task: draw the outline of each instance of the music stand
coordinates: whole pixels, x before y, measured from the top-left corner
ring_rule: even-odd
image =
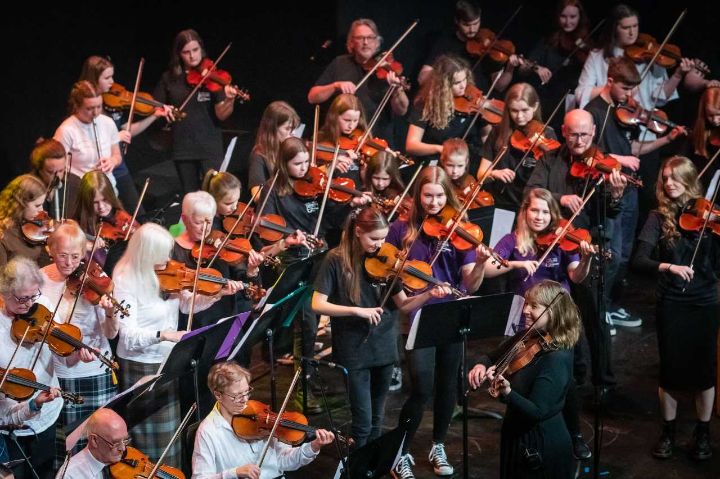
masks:
[[[259,313],[252,313],[255,317],[243,336],[228,357],[230,361],[242,352],[247,353],[252,347],[263,339],[267,340],[269,353],[271,396],[271,406],[273,410],[277,410],[276,374],[275,369],[274,346],[274,338],[277,330],[289,324],[306,301],[311,291],[309,286],[301,286],[273,304],[267,304],[263,311]]]
[[[347,472],[344,468],[341,460],[335,475],[335,479],[342,477],[349,479],[371,479],[387,476],[400,459],[405,438],[407,426],[401,425],[359,448],[351,453],[347,461]]]
[[[454,301],[429,304],[421,309],[413,322],[408,338],[406,349],[420,349],[428,347],[447,345],[462,342],[461,363],[462,384],[461,393],[467,389],[467,344],[469,339],[478,339],[503,336],[508,327],[508,323],[517,317],[518,310],[522,308],[523,298],[509,293],[493,295],[468,297]],[[464,393],[462,398],[463,418],[463,478],[468,479],[468,402],[467,397]]]

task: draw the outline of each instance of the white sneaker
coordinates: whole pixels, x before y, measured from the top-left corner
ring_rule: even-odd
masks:
[[[632,316],[623,310],[626,316],[622,316],[616,312],[611,312],[609,313],[611,320],[614,325],[626,327],[638,327],[642,325],[642,319],[638,317]]]
[[[444,444],[440,443],[434,443],[429,454],[428,459],[432,464],[434,469],[434,473],[439,476],[449,476],[453,474],[454,470],[453,466],[449,464],[446,453],[444,448]]]
[[[403,378],[402,368],[397,366],[393,368],[391,380],[389,388],[389,391],[399,391],[402,387],[402,376]]]
[[[402,456],[391,472],[392,477],[396,479],[415,479],[411,466],[415,465],[413,457],[409,453]]]

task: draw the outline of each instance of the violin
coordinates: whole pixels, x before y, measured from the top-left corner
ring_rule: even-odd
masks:
[[[711,146],[716,147],[720,147],[720,127],[715,127],[711,129],[710,129],[708,133],[708,137],[707,141]]]
[[[330,142],[323,141],[316,144],[316,162],[321,165],[328,164],[333,161],[336,146]],[[338,156],[342,156],[349,157],[351,151],[355,151],[358,145],[358,137],[352,136],[341,135],[338,139],[337,143],[339,146]]]
[[[172,294],[176,294],[183,290],[192,290],[193,288],[196,271],[182,263],[174,260],[169,260],[164,268],[155,268],[155,272],[158,278],[162,292]],[[200,268],[197,283],[197,293],[207,296],[213,296],[219,294],[223,287],[229,280],[223,277],[221,273],[217,270],[212,268]],[[265,294],[266,290],[254,284],[243,283],[243,291],[246,296],[254,302],[258,302]]]
[[[496,125],[501,122],[505,108],[505,103],[497,99],[485,99],[482,91],[473,85],[468,84],[466,88],[465,93],[461,96],[454,97],[453,102],[455,111],[466,114],[474,114],[480,110],[480,114],[485,121],[492,125]]]
[[[209,91],[214,93],[224,89],[224,87],[230,85],[236,91],[238,100],[242,103],[250,100],[250,95],[246,90],[242,90],[235,85],[232,85],[232,77],[227,71],[216,69],[213,71],[203,80],[203,76],[214,67],[214,62],[207,57],[201,61],[200,65],[188,71],[186,77],[187,84],[194,87],[203,82],[203,86]]]
[[[42,341],[45,336],[49,348],[54,353],[60,356],[65,357],[80,349],[86,349],[94,355],[107,367],[113,370],[118,370],[119,366],[117,362],[100,353],[94,348],[82,342],[82,332],[77,326],[67,323],[59,323],[54,321],[52,313],[42,304],[34,303],[27,313],[19,315],[12,320],[11,333],[15,340],[19,341],[25,336],[24,342],[32,344]]]
[[[376,70],[376,77],[380,80],[386,80],[390,71],[394,72],[397,76],[400,82],[400,87],[407,92],[411,87],[409,82],[406,77],[402,76],[403,70],[402,64],[395,60],[391,52]],[[385,52],[377,54],[362,64],[363,69],[367,72],[375,68]]]
[[[129,228],[131,236],[140,225],[137,221],[133,221],[132,216],[124,210],[116,208],[110,216],[100,218],[100,221],[104,224],[99,234],[108,246],[118,241],[124,240]]]
[[[268,405],[256,400],[248,400],[247,404],[241,413],[233,416],[231,426],[236,435],[245,441],[267,439],[278,416]],[[314,439],[317,428],[308,425],[308,419],[301,413],[286,411],[281,414],[279,422],[275,432],[275,437],[283,443],[296,446]],[[339,441],[351,446],[354,440],[335,434]]]
[[[644,33],[640,33],[635,44],[625,47],[624,54],[636,63],[649,63],[658,51],[661,45],[653,36]],[[667,69],[676,67],[680,60],[683,58],[679,47],[673,44],[665,44],[656,57],[655,64],[663,68]],[[692,60],[693,66],[697,71],[704,75],[710,75],[710,70],[706,64],[698,60]]]
[[[423,223],[423,232],[429,236],[442,240],[448,238],[448,235],[453,227],[454,223],[459,223],[449,238],[449,241],[457,250],[464,251],[475,248],[481,244],[483,237],[483,232],[479,226],[468,221],[459,220],[457,217],[459,212],[452,207],[447,205],[436,215],[429,216]],[[499,269],[502,266],[509,267],[508,261],[497,254],[493,249],[488,246],[491,256]]]
[[[365,269],[368,275],[375,280],[386,281],[397,274],[403,259],[401,254],[395,246],[390,243],[385,242],[376,252],[371,255],[366,257],[364,263]],[[419,260],[407,260],[399,274],[399,279],[403,284],[407,288],[414,291],[420,291],[426,289],[429,284],[447,286],[445,283],[432,276],[432,268],[430,264]],[[454,288],[450,288],[455,297],[465,297],[464,293]]]
[[[405,165],[410,166],[414,165],[414,160],[413,160],[400,152],[389,148],[389,144],[386,140],[376,137],[370,138],[368,136],[360,147],[359,152],[361,156],[361,162],[366,163],[368,158],[370,158],[380,151],[386,152]],[[359,144],[360,139],[364,136],[365,132],[360,129],[356,129],[350,135],[355,141],[355,149],[356,151]]]
[[[570,170],[571,176],[578,178],[585,178],[590,177],[594,179],[598,177],[602,174],[606,177],[613,171],[620,171],[621,166],[618,160],[610,155],[606,155],[596,147],[588,148],[586,153],[593,150],[589,155],[581,159],[573,161]],[[628,184],[638,187],[643,187],[642,181],[635,177],[622,172],[620,174],[627,179]]]
[[[592,244],[592,237],[588,230],[580,228],[576,228],[571,225],[567,229],[557,244],[561,250],[572,253],[576,252],[579,248],[582,241]],[[545,249],[555,242],[557,238],[568,223],[568,220],[561,218],[556,228],[540,235],[536,239],[536,243],[540,249]]]
[[[466,173],[457,180],[452,180],[452,183],[455,189],[456,195],[461,202],[465,203],[477,186],[477,181],[470,174]],[[469,208],[469,209],[485,207],[494,205],[494,199],[491,193],[484,191],[480,191],[476,196]]]
[[[253,249],[249,239],[238,237],[239,238],[229,239],[220,251],[218,258],[233,266],[243,263]],[[220,231],[214,230],[209,233],[203,246],[202,254],[200,254],[200,242],[197,242],[191,251],[192,257],[198,259],[208,260],[214,257],[226,235]],[[263,264],[269,266],[278,266],[281,261],[276,257],[266,256]]]
[[[515,129],[511,136],[510,141],[512,147],[525,153],[532,148],[531,152],[535,160],[539,160],[547,153],[559,149],[561,145],[557,140],[547,137],[544,132],[543,124],[536,120],[531,120],[522,128]]]
[[[310,167],[304,178],[295,179],[293,186],[295,193],[302,197],[309,198],[315,197],[324,193],[327,182],[327,176],[319,167]],[[331,200],[340,203],[346,203],[352,200],[353,197],[358,197],[363,196],[363,193],[355,188],[355,183],[351,178],[343,177],[338,177],[332,179],[328,195]]]
[[[130,479],[147,477],[152,471],[155,466],[144,453],[133,447],[127,446],[120,461],[110,465],[110,476],[115,479]],[[158,469],[154,477],[161,479],[186,479],[184,473],[179,469],[166,465],[161,465]]]
[[[663,111],[656,108],[651,111],[644,109],[630,96],[625,103],[619,104],[615,110],[615,117],[623,124],[629,126],[635,126],[642,125],[659,135],[666,133],[668,129],[680,128],[681,126],[669,120],[667,114]]]
[[[119,314],[122,319],[129,315],[128,309],[130,305],[126,305],[124,300],[119,303],[112,294],[114,287],[112,280],[102,269],[95,260],[92,260],[85,274],[85,261],[82,261],[76,270],[67,278],[66,282],[68,290],[75,294],[82,293],[85,299],[96,306],[103,296],[107,296],[112,303],[114,311]],[[82,292],[80,288],[83,284],[83,276],[87,275]]]
[[[108,92],[102,94],[104,107],[107,111],[114,112],[129,109],[132,103],[133,92],[129,91],[124,87],[117,83],[113,83]],[[154,99],[149,93],[143,92],[137,92],[136,101],[134,111],[141,116],[148,116],[154,114],[156,108],[164,108],[164,104]],[[188,114],[173,106],[172,111],[173,116],[176,121],[184,119]]]
[[[22,401],[28,399],[37,391],[50,391],[51,387],[47,385],[37,382],[35,374],[29,369],[21,368],[12,368],[8,371],[7,369],[0,368],[0,378],[6,376],[1,390],[4,395],[18,401]],[[61,397],[66,400],[74,404],[83,404],[84,400],[80,395],[74,393],[66,392],[61,390]]]
[[[684,208],[679,220],[679,225],[683,230],[688,231],[698,232],[702,230],[707,219],[707,228],[716,235],[720,235],[720,210],[713,207],[710,201],[703,198],[698,198],[690,201]]]
[[[50,218],[47,212],[41,211],[31,220],[24,220],[21,226],[21,231],[26,241],[33,245],[42,245],[46,244],[47,238],[54,230],[54,220]]]
[[[504,64],[508,61],[510,56],[515,54],[515,46],[511,41],[507,40],[497,39],[495,33],[489,29],[485,28],[480,28],[474,37],[466,41],[465,47],[468,54],[474,57],[487,57],[496,63],[500,64]]]
[[[576,37],[573,35],[562,32],[560,33],[558,45],[559,49],[563,52],[572,53],[572,57],[578,65],[583,66],[591,50],[591,46],[584,40],[587,36],[587,32],[583,31]]]
[[[552,336],[548,333],[542,334],[533,328],[534,336],[529,338],[525,334],[513,345],[500,362],[496,365],[495,377],[491,382],[488,392],[495,398],[499,396],[500,382],[500,376],[509,376],[531,363],[538,354],[545,352],[556,350],[558,348],[554,345]]]

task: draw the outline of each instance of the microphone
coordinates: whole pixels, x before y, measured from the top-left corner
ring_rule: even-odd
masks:
[[[314,62],[315,62],[320,55],[327,51],[327,49],[331,46],[333,42],[330,39],[326,39],[314,53],[310,56],[309,61]]]
[[[343,366],[337,363],[328,361],[320,360],[303,356],[302,355],[301,360],[302,361],[313,366],[322,365],[332,369],[339,369],[344,373],[342,374],[348,375],[347,369]]]
[[[165,218],[163,216],[168,208],[169,208],[178,202],[180,198],[179,194],[175,193],[169,201],[164,205],[160,208],[151,211],[145,214],[145,217],[150,221],[160,225],[164,226],[165,222]]]

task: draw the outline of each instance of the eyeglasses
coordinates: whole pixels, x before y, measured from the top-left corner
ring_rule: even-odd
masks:
[[[33,302],[38,299],[41,295],[41,292],[39,288],[37,292],[31,296],[18,297],[13,294],[14,299],[19,303],[21,304],[25,304],[29,302]]]
[[[360,43],[367,41],[365,42],[370,42],[374,41],[378,39],[378,35],[370,35],[366,36],[353,36],[352,39],[357,42]]]
[[[220,393],[228,397],[232,401],[238,403],[236,402],[240,402],[243,400],[248,399],[254,388],[250,387],[249,388],[249,389],[243,392],[233,395],[228,394],[224,392]]]
[[[107,446],[111,449],[125,449],[131,442],[131,438],[126,438],[116,443],[112,443],[106,439],[102,436],[96,433],[92,433],[97,437],[98,437],[103,440]]]
[[[590,133],[568,133],[565,137],[569,140],[575,141],[582,140],[586,140],[594,136]]]

